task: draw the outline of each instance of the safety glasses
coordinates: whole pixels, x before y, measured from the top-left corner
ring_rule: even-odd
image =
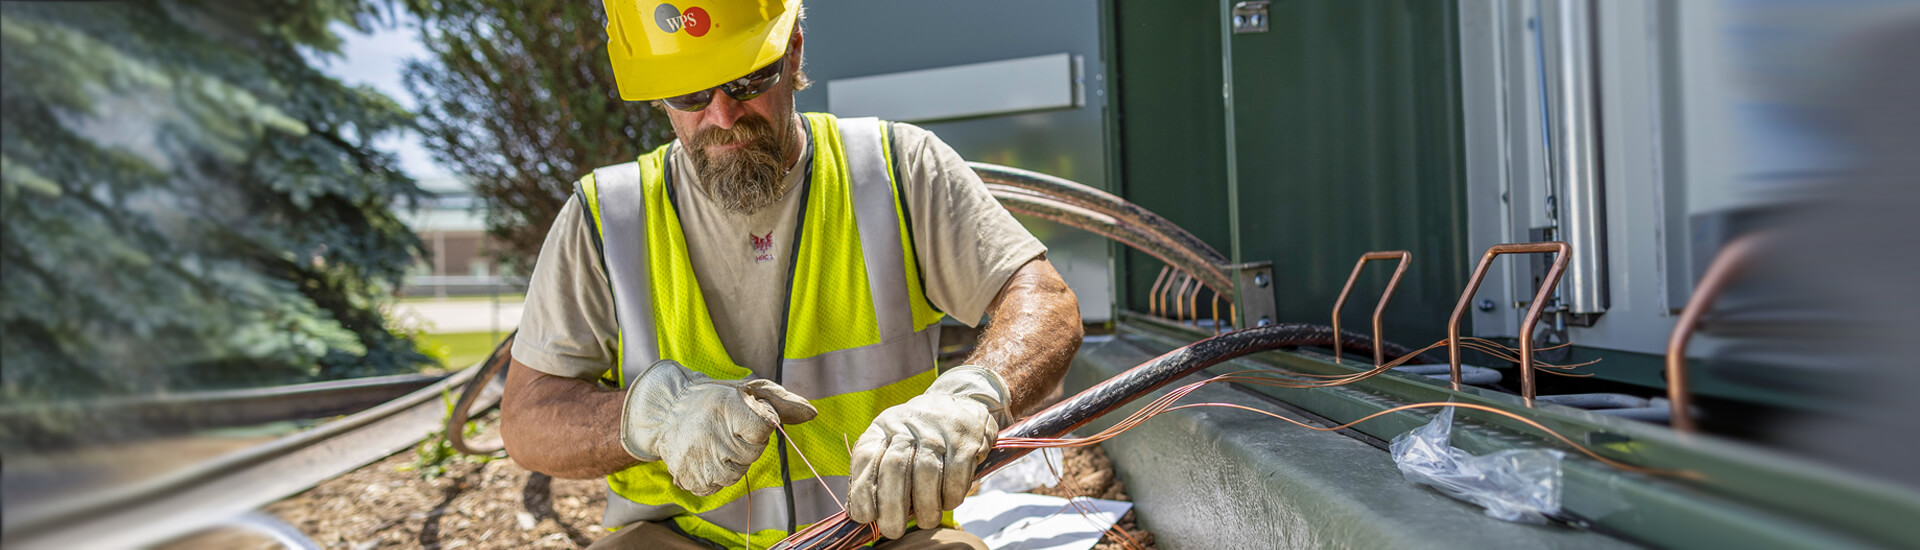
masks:
[[[708,89],[684,95],[669,97],[662,100],[667,106],[680,111],[693,112],[701,111],[711,103],[715,90],[720,90],[736,101],[745,102],[753,99],[766,92],[779,82],[784,71],[784,56],[770,64],[736,79]]]

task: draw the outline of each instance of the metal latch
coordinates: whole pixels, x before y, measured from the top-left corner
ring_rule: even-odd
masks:
[[[1268,10],[1269,0],[1251,0],[1234,3],[1231,14],[1232,34],[1255,33],[1262,33],[1268,31]]]

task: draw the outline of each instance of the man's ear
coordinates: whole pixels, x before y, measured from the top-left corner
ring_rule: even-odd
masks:
[[[790,62],[797,67],[801,58],[804,44],[804,36],[800,26],[796,24],[790,38],[790,42],[789,49],[787,53],[790,57]]]

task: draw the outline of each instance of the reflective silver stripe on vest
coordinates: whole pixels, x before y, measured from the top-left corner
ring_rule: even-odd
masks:
[[[700,518],[732,531],[746,532],[750,515],[753,530],[786,530],[785,487],[775,486],[750,491],[750,495],[735,499],[713,510],[697,514]],[[802,525],[814,523],[842,510],[836,497],[845,498],[850,478],[846,476],[823,476],[823,480],[832,488],[831,494],[814,479],[797,480],[793,482],[797,521]],[[608,489],[607,512],[603,518],[603,527],[619,527],[639,521],[665,521],[685,511],[678,505],[645,505],[627,499]]]
[[[798,394],[812,398],[872,390],[896,383],[934,368],[934,359],[939,338],[939,324],[934,324],[926,329],[874,345],[835,351],[804,359],[787,359],[780,385]]]
[[[596,198],[600,210],[602,250],[613,292],[616,320],[621,332],[620,374],[622,387],[626,387],[644,366],[652,364],[659,356],[652,312],[644,188],[637,161],[595,169]],[[685,512],[679,505],[646,505],[629,500],[615,492],[609,484],[606,510],[603,514],[603,527],[619,527],[639,521],[662,521]]]
[[[631,381],[625,378],[638,375],[640,368],[654,363],[659,357],[658,343],[655,335],[649,271],[646,259],[648,255],[644,191],[638,161],[594,169],[601,224],[602,249],[612,288],[617,323],[621,332],[621,383],[623,388]]]
[[[841,139],[846,155],[852,196],[867,276],[881,341],[887,342],[913,332],[913,319],[909,299],[899,230],[900,218],[896,211],[891,178],[883,145],[882,122],[875,118],[839,119]]]

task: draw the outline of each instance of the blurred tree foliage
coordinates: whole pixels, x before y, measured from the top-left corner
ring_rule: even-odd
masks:
[[[488,232],[503,245],[501,260],[525,273],[529,271],[554,217],[570,195],[574,181],[596,167],[625,162],[672,139],[667,116],[644,104],[624,102],[618,97],[606,48],[605,18],[598,0],[407,0],[414,13],[421,18],[422,40],[436,59],[410,62],[405,81],[419,104],[419,126],[437,160],[469,180],[486,205]]]
[[[0,3],[0,96],[5,115],[0,124],[0,273],[5,273],[0,318],[4,399],[9,402],[324,379],[412,370],[429,362],[405,336],[391,332],[381,309],[421,244],[389,208],[421,194],[390,154],[372,148],[373,138],[408,126],[411,116],[391,99],[368,88],[346,86],[312,67],[312,61],[337,54],[336,21],[364,30],[378,22],[377,5],[365,0],[321,0],[214,3],[165,1]]]

